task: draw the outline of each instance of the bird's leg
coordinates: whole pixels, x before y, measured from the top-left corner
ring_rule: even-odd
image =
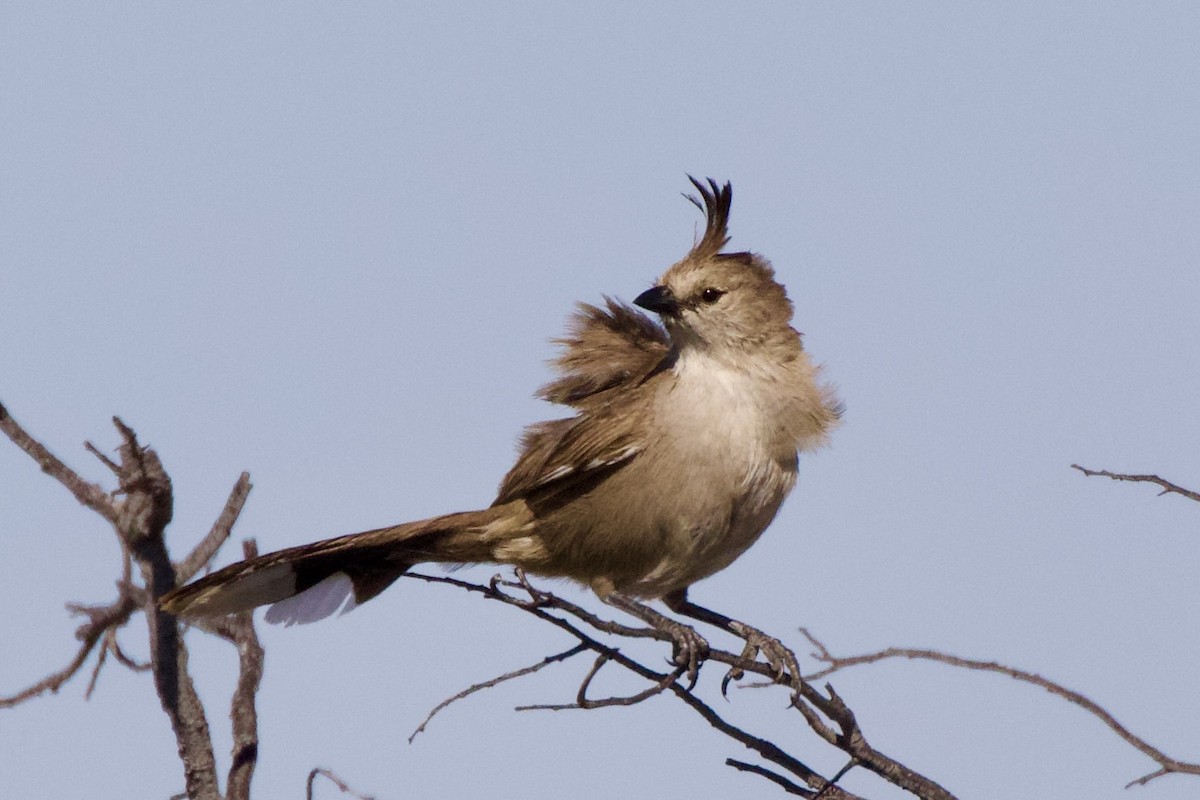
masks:
[[[688,601],[686,588],[664,596],[663,601],[672,611],[720,628],[744,640],[746,644],[740,657],[752,663],[760,652],[776,674],[776,679],[793,686],[800,678],[800,672],[794,654],[777,639],[749,625]],[[731,680],[740,680],[745,672],[734,666],[726,676],[722,684],[723,694]]]
[[[686,671],[690,690],[696,683],[700,666],[707,657],[709,650],[709,643],[690,626],[670,618],[647,606],[617,592],[613,591],[599,595],[602,601],[635,617],[671,637],[673,642],[673,662],[677,667]]]

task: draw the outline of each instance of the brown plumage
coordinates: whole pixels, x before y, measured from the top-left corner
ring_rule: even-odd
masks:
[[[536,394],[549,402],[584,408],[588,401],[608,391],[618,391],[638,382],[663,361],[669,351],[670,343],[664,328],[624,303],[606,297],[604,309],[581,302],[570,322],[568,335],[553,341],[563,347],[563,353],[551,363],[564,375],[539,389]]]
[[[303,623],[333,613],[348,598],[352,606],[375,596],[415,563],[512,563],[539,574],[570,577],[592,586],[602,597],[615,591],[650,597],[679,591],[728,565],[759,537],[794,484],[797,452],[819,445],[840,414],[840,405],[820,380],[790,323],[792,307],[768,262],[753,253],[725,253],[731,188],[692,180],[700,198],[688,198],[706,213],[705,231],[686,256],[635,302],[659,315],[664,326],[622,302],[606,298],[603,306],[579,305],[554,365],[561,375],[538,391],[540,398],[574,409],[576,415],[531,425],[524,433],[517,463],[504,478],[493,506],[302,545],[234,564],[162,597],[162,607],[176,614],[220,614],[276,602],[268,620]]]

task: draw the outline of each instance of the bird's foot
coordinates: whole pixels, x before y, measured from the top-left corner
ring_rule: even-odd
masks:
[[[689,692],[697,683],[700,666],[708,657],[710,650],[709,643],[692,627],[664,615],[648,606],[615,592],[599,593],[603,601],[636,617],[649,625],[656,631],[670,637],[673,647],[671,663],[675,665],[679,673],[687,675]]]
[[[795,687],[800,679],[800,671],[794,653],[778,639],[744,623],[732,621],[730,625],[731,630],[747,642],[740,656],[743,661],[755,662],[760,654],[773,671],[775,682]],[[722,681],[722,693],[725,694],[730,681],[739,680],[744,676],[744,670],[733,666]]]
[[[671,636],[673,642],[672,663],[686,674],[688,681],[687,689],[690,691],[696,684],[700,667],[708,657],[710,650],[709,642],[693,628],[685,624],[664,617],[659,629]]]

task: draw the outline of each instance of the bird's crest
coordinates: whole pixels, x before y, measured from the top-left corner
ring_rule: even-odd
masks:
[[[700,197],[688,194],[683,195],[705,215],[706,225],[703,236],[693,247],[687,259],[702,259],[714,257],[722,250],[729,240],[727,229],[732,197],[731,183],[727,182],[722,186],[709,177],[704,183],[689,174],[688,178],[699,193]]]
[[[730,260],[748,264],[752,263],[752,255],[747,252],[721,253],[722,250],[729,241],[728,224],[732,199],[732,189],[729,181],[721,185],[709,177],[702,182],[689,174],[688,179],[698,191],[700,196],[685,194],[684,197],[704,213],[706,221],[705,230],[702,237],[693,247],[683,261],[688,262],[712,259]]]

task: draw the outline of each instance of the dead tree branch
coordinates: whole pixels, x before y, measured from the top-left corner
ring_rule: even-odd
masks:
[[[1196,502],[1200,502],[1200,493],[1184,488],[1153,474],[1134,474],[1116,473],[1105,470],[1092,470],[1073,463],[1071,467],[1089,477],[1096,476],[1107,477],[1115,481],[1144,482],[1153,483],[1161,488],[1160,496],[1171,493],[1178,494]]]
[[[248,473],[242,472],[232,490],[222,511],[207,535],[176,566],[177,582],[181,585],[191,580],[195,574],[208,565],[231,534],[233,526],[240,514],[252,487]]]
[[[77,674],[94,648],[109,632],[125,624],[131,615],[140,606],[128,595],[123,593],[114,603],[106,606],[86,606],[79,604],[68,604],[67,608],[73,614],[88,617],[87,621],[78,628],[75,635],[81,644],[75,655],[66,666],[13,695],[0,697],[0,708],[12,707],[47,692],[57,692],[59,688]],[[96,669],[98,674],[99,663]]]
[[[249,800],[251,779],[257,763],[258,743],[256,699],[263,673],[264,651],[257,636],[251,611],[229,617],[233,641],[238,651],[239,661],[238,677],[232,697],[230,714],[233,736],[231,764],[227,779],[226,797],[230,800]],[[243,543],[243,558],[254,558],[258,554],[255,541],[251,538]],[[241,492],[241,502],[249,488],[248,477],[244,472],[238,486],[245,482],[245,490]],[[232,526],[233,518],[227,521],[224,538],[228,537],[228,528]],[[229,508],[228,503],[221,519],[225,518]],[[235,487],[235,496],[239,493]]]
[[[314,800],[314,783],[318,776],[324,777],[333,783],[341,792],[359,800],[376,800],[373,796],[360,793],[356,791],[329,769],[319,767],[311,770],[308,776],[306,784],[306,800]]]
[[[167,552],[164,533],[173,515],[173,492],[170,480],[156,452],[141,445],[133,431],[117,418],[113,420],[123,440],[119,450],[118,475],[119,487],[115,494],[125,496],[115,503],[117,514],[113,522],[117,535],[129,550],[138,569],[149,600],[143,608],[149,625],[152,672],[161,704],[171,722],[183,763],[188,794],[193,798],[219,798],[220,794],[207,719],[187,668],[188,655],[175,619],[156,607],[153,601],[175,586],[175,573]]]
[[[809,798],[815,798],[818,793],[799,786],[786,778],[759,765],[744,762],[731,758],[726,758],[725,764],[737,770],[761,776],[781,787],[787,793]]]
[[[0,429],[21,449],[37,462],[42,471],[59,481],[72,493],[79,502],[111,522],[116,519],[116,510],[112,500],[99,485],[85,481],[25,431],[8,413],[6,408],[0,403]]]
[[[576,624],[584,624],[599,632],[638,638],[655,638],[670,644],[671,634],[651,628],[631,628],[598,616],[566,600],[532,586],[519,570],[514,581],[497,576],[487,585],[476,584],[450,577],[410,573],[412,578],[454,586],[518,608],[569,633],[596,658],[584,676],[574,703],[551,705],[523,706],[521,710],[561,710],[594,708],[600,705],[633,704],[668,691],[721,732],[811,787],[811,797],[822,791],[822,798],[851,800],[857,796],[845,791],[772,742],[756,736],[729,723],[679,680],[683,667],[664,673],[653,670],[616,648],[603,644]],[[825,685],[825,695],[796,675],[782,674],[772,664],[747,660],[743,655],[711,647],[708,659],[742,671],[755,673],[792,690],[794,704],[814,731],[826,741],[851,756],[855,763],[925,800],[953,800],[953,796],[941,786],[869,746],[853,714],[831,686]],[[587,689],[598,671],[611,663],[643,678],[651,684],[647,689],[627,698],[612,698],[596,701],[586,697]],[[575,647],[566,653],[573,655],[583,651]]]
[[[66,487],[82,503],[111,523],[124,555],[117,599],[108,605],[69,604],[67,609],[88,619],[75,633],[82,644],[69,664],[12,696],[0,698],[0,707],[12,706],[58,688],[79,672],[91,653],[100,646],[87,691],[89,696],[110,653],[129,669],[149,668],[162,706],[171,723],[183,766],[187,796],[195,800],[218,800],[221,796],[207,719],[187,668],[188,654],[177,620],[157,608],[155,600],[176,585],[176,571],[168,554],[164,533],[173,516],[172,484],[156,452],[140,444],[134,431],[117,418],[112,419],[121,439],[117,459],[109,458],[89,443],[87,447],[117,479],[117,488],[110,493],[81,477],[20,426],[0,404],[0,429],[47,473]],[[229,800],[248,799],[250,778],[256,761],[257,739],[254,699],[261,678],[262,654],[249,614],[221,622],[214,632],[237,644],[240,662],[238,686],[233,699],[234,754],[228,780]],[[182,564],[184,571],[197,572],[226,540],[250,489],[248,476],[242,475],[212,530]],[[117,633],[138,610],[145,614],[149,631],[150,663],[142,666],[125,655],[118,644]]]
[[[431,710],[426,717],[410,736],[408,740],[410,745],[419,734],[423,732],[434,716],[452,704],[482,690],[491,688],[504,682],[537,672],[545,667],[568,659],[587,649],[585,645],[579,644],[561,653],[549,656],[532,665],[505,673],[492,679],[477,683],[444,700]]]
[[[1082,708],[1099,719],[1123,740],[1158,764],[1161,769],[1130,782],[1129,786],[1144,784],[1157,777],[1171,773],[1200,775],[1200,764],[1182,761],[1167,755],[1126,728],[1108,711],[1088,697],[1037,674],[995,662],[970,659],[928,649],[892,647],[869,653],[852,656],[833,656],[824,643],[804,627],[801,632],[816,649],[811,655],[826,667],[805,677],[809,680],[816,680],[848,668],[897,658],[931,661],[959,668],[996,673],[1037,686]]]
[[[946,789],[871,746],[851,709],[828,682],[819,689],[812,683],[842,669],[892,658],[924,659],[966,669],[996,672],[1040,687],[1090,712],[1159,767],[1129,785],[1143,784],[1170,773],[1200,775],[1200,764],[1173,759],[1124,727],[1109,712],[1085,696],[1038,675],[994,662],[967,659],[932,650],[891,648],[856,656],[836,657],[808,631],[802,629],[825,668],[806,676],[800,675],[793,650],[748,625],[694,606],[743,643],[739,652],[709,647],[706,659],[730,668],[724,683],[750,672],[791,691],[791,703],[818,737],[850,757],[849,765],[828,779],[777,745],[729,723],[682,681],[686,666],[660,673],[595,637],[590,631],[624,639],[653,639],[675,645],[673,633],[653,627],[633,626],[605,618],[535,586],[518,570],[513,580],[497,576],[485,586],[443,576],[411,574],[412,578],[453,586],[520,609],[564,631],[577,641],[574,646],[537,663],[470,686],[436,706],[411,736],[411,742],[442,709],[477,692],[590,652],[593,658],[571,703],[522,706],[520,710],[584,710],[613,705],[633,705],[665,693],[675,696],[719,732],[751,750],[781,771],[728,758],[728,766],[765,777],[790,793],[811,798],[856,799],[836,782],[848,769],[859,766],[924,800],[955,800]],[[179,563],[171,563],[164,534],[173,514],[173,488],[157,452],[140,444],[133,430],[114,417],[121,444],[114,460],[91,445],[86,446],[118,480],[111,493],[81,477],[23,429],[0,404],[0,429],[41,468],[112,525],[122,549],[122,570],[116,599],[105,605],[68,604],[69,611],[86,619],[75,632],[80,646],[66,665],[11,696],[0,697],[0,708],[10,707],[59,688],[81,671],[93,652],[97,653],[86,694],[90,695],[109,656],[129,669],[150,671],[163,708],[170,720],[184,768],[188,798],[216,800],[221,796],[207,719],[188,672],[188,654],[178,621],[157,608],[156,598],[203,570],[227,540],[252,488],[247,474],[241,474],[212,528]],[[231,709],[233,748],[226,784],[228,800],[248,800],[258,749],[256,695],[262,678],[264,654],[249,613],[196,622],[193,627],[230,642],[238,649],[239,671]],[[636,675],[650,685],[628,696],[589,698],[592,680],[609,665]],[[117,634],[139,610],[147,619],[151,657],[147,665],[131,659],[120,647]],[[1200,502],[1200,494],[1153,475],[1129,475],[1071,465],[1086,475],[1157,484],[1162,490]],[[343,791],[364,799],[328,770],[317,768],[307,778],[310,798],[317,775],[332,781]],[[646,621],[658,613],[635,603]],[[247,559],[256,555],[253,541],[244,545]]]

